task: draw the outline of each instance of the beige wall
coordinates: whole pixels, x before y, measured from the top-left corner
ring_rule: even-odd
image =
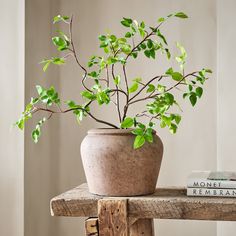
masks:
[[[24,201],[23,194],[23,190],[24,184],[23,180],[24,168],[24,134],[15,130],[12,126],[18,117],[24,106],[24,12],[25,12],[23,0],[14,0],[10,1],[6,0],[0,0],[0,20],[1,36],[0,53],[1,51],[0,68],[1,96],[0,106],[1,104],[0,115],[0,179],[0,207],[1,211],[0,224],[0,235],[13,236],[23,236],[23,205]]]
[[[35,119],[29,121],[25,131],[25,213],[25,236],[42,236],[57,235],[57,219],[50,216],[49,205],[49,200],[58,193],[58,176],[58,142],[59,130],[57,117],[54,118],[44,126],[42,133],[42,139],[36,146],[31,139],[31,131],[38,121]],[[36,96],[35,85],[40,84],[44,86],[48,86],[55,85],[55,89],[59,89],[59,80],[58,82],[59,73],[56,67],[52,67],[46,74],[42,70],[42,66],[38,64],[43,58],[51,57],[52,53],[52,44],[50,40],[52,33],[52,16],[57,14],[57,6],[56,1],[40,0],[31,1],[27,0],[26,3],[26,59],[25,98],[27,103],[32,96]],[[36,118],[39,119],[44,115],[42,114]]]
[[[217,79],[218,83],[217,96],[218,113],[217,132],[218,132],[217,139],[217,166],[219,170],[226,170],[235,171],[236,167],[235,149],[236,135],[236,122],[235,124],[236,107],[234,103],[235,99],[235,92],[236,82],[234,74],[235,65],[236,65],[235,51],[236,31],[235,27],[236,17],[235,13],[236,3],[234,0],[218,1],[217,2],[217,32],[218,46],[217,44],[218,60],[217,66],[218,72]],[[232,222],[217,223],[217,236],[230,236],[235,234],[236,228],[236,223]]]

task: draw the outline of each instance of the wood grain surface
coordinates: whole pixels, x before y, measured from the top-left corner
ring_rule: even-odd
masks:
[[[71,216],[75,217],[86,216],[88,217],[97,216],[98,208],[98,201],[101,199],[108,200],[112,199],[121,200],[127,200],[127,209],[129,217],[138,218],[176,219],[209,220],[232,221],[236,221],[236,198],[197,197],[186,197],[186,189],[182,188],[158,188],[154,194],[146,196],[114,198],[105,197],[94,195],[88,192],[87,184],[82,184],[82,185],[58,196],[51,200],[51,212],[53,216]]]
[[[129,236],[154,236],[154,226],[153,219],[138,219],[136,222],[131,225],[130,224],[129,232]]]
[[[123,199],[119,200],[114,199],[102,199],[98,201],[98,214],[99,232],[99,236],[128,236],[129,232],[128,231],[128,223],[127,204],[127,200]]]
[[[89,218],[85,220],[85,224],[86,236],[99,236],[98,223],[98,218]]]

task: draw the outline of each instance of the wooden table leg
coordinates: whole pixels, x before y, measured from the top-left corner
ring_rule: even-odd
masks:
[[[99,236],[128,236],[128,225],[127,204],[127,200],[125,199],[116,200],[110,199],[102,199],[98,201],[98,212],[99,232]]]
[[[154,236],[154,226],[153,219],[139,219],[133,223],[130,227],[129,232],[129,236]]]
[[[98,227],[98,218],[88,218],[85,222],[85,224],[86,236],[99,236]]]
[[[116,200],[110,199],[102,199],[98,201],[98,216],[99,232],[99,236],[154,236],[153,219],[129,219],[127,209],[127,200],[125,199]]]

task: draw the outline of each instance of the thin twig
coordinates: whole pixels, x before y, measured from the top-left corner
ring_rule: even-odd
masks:
[[[51,118],[52,114],[58,113],[56,114],[61,113],[67,113],[71,111],[80,110],[82,110],[87,114],[93,119],[97,122],[100,123],[105,124],[111,127],[118,129],[119,128],[115,125],[111,123],[101,120],[97,118],[85,109],[81,108],[72,108],[65,110],[61,111],[57,111],[53,110],[47,108],[35,107],[36,109],[31,113],[37,113],[39,111],[43,111],[51,113],[50,116]]]
[[[129,99],[129,103],[131,101],[136,97],[150,84],[155,80],[158,78],[160,79],[158,81],[162,79],[162,78],[167,76],[163,75],[160,75],[162,76],[156,76],[154,77],[149,81],[145,84],[144,85],[134,96]]]
[[[109,77],[109,73],[108,66],[106,65],[107,79],[107,87],[109,87],[109,79],[110,81]]]
[[[154,99],[155,98],[162,93],[155,93],[157,94],[147,96],[147,97],[142,98],[132,101],[128,103],[128,106],[135,103],[146,100],[150,99]],[[165,93],[170,91],[171,90],[175,88],[183,82],[186,78],[190,76],[194,76],[194,75],[199,72],[193,72],[185,76],[179,81],[177,83],[166,90]]]
[[[79,59],[78,59],[74,44],[73,39],[73,28],[72,30],[73,22],[73,16],[72,14],[69,27],[70,41],[72,48],[71,50],[73,54],[76,61],[76,62],[79,66],[84,72],[85,74],[83,75],[82,84],[85,89],[91,92],[91,90],[86,86],[85,81],[87,77],[87,69],[86,71],[85,67],[83,67],[79,61]]]

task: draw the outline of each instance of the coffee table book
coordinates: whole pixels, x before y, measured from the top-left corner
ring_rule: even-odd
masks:
[[[216,189],[235,189],[236,191],[236,172],[224,171],[219,171],[215,172],[211,171],[193,171],[190,175],[187,180],[187,188],[196,188],[201,189],[199,188]]]
[[[187,196],[199,196],[220,197],[236,197],[236,189],[221,189],[203,188],[187,188]]]

